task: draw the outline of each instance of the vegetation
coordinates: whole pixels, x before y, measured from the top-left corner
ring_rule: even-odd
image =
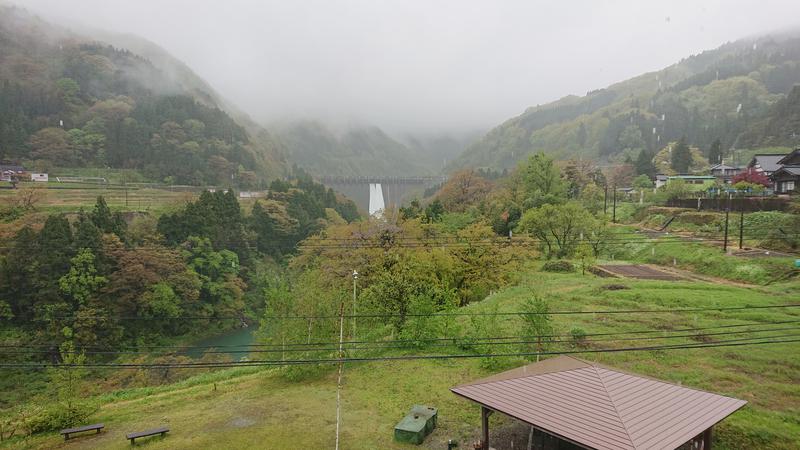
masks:
[[[654,155],[667,144],[685,137],[687,144],[703,149],[702,160],[715,164],[731,156],[727,149],[775,146],[790,146],[798,144],[793,134],[799,121],[800,89],[792,87],[800,81],[800,66],[797,55],[798,37],[794,33],[779,39],[766,38],[741,40],[689,57],[669,67],[578,96],[569,96],[551,103],[534,107],[496,127],[472,145],[450,166],[454,169],[468,167],[513,168],[518,161],[540,151],[562,159],[578,156],[622,162],[642,154]],[[650,174],[643,161],[638,172]]]
[[[318,176],[331,175],[354,176],[362,175],[377,176],[399,176],[432,174],[438,171],[431,169],[441,167],[441,160],[437,159],[431,152],[407,146],[389,136],[378,127],[352,127],[338,134],[320,123],[312,121],[296,121],[287,125],[275,127],[274,131],[276,137],[286,149],[287,154],[293,163]]]
[[[354,205],[302,175],[299,179],[274,183],[270,196],[254,205],[250,215],[245,215],[232,191],[205,192],[176,211],[162,215],[157,220],[144,216],[128,224],[119,211],[112,211],[101,196],[91,211],[70,215],[50,214],[39,227],[35,222],[18,230],[0,256],[0,309],[3,313],[4,342],[40,346],[44,351],[33,353],[23,360],[64,362],[60,349],[67,345],[74,349],[135,347],[157,344],[166,340],[233,328],[254,318],[266,308],[261,293],[273,275],[266,269],[292,252],[296,243],[321,230],[328,222],[328,210],[341,221],[358,219]],[[202,319],[192,322],[174,320],[185,315]],[[89,358],[93,361],[108,359],[93,352]]]
[[[277,179],[266,171],[274,160],[249,126],[162,73],[146,60],[122,50],[74,39],[41,40],[5,16],[0,21],[11,37],[0,41],[0,103],[0,140],[4,155],[45,169],[57,163],[86,174],[107,166],[121,185],[28,187],[3,194],[0,259],[0,337],[6,361],[24,366],[6,369],[0,383],[0,447],[42,448],[57,445],[53,430],[97,420],[115,429],[132,430],[169,422],[174,435],[150,445],[174,448],[285,447],[317,448],[331,445],[337,401],[333,357],[364,358],[345,365],[341,437],[347,448],[396,448],[390,429],[412,404],[433,404],[440,409],[440,426],[428,443],[438,449],[450,438],[469,443],[476,435],[478,413],[449,392],[451,386],[558,353],[587,352],[593,359],[647,375],[748,400],[751,406],[721,424],[715,444],[722,448],[791,448],[799,440],[796,342],[780,341],[757,347],[713,347],[730,339],[795,337],[792,327],[757,329],[796,321],[794,308],[749,308],[784,305],[796,299],[798,271],[787,256],[755,258],[725,254],[717,245],[721,214],[650,206],[702,188],[676,180],[653,192],[652,174],[695,172],[722,158],[732,138],[781,145],[788,122],[772,119],[775,109],[792,112],[790,85],[800,75],[787,42],[734,43],[692,58],[668,70],[530,110],[486,135],[464,158],[486,161],[491,168],[457,170],[432,195],[375,218],[360,218],[354,204],[295,168],[291,178]],[[342,155],[358,154],[358,164],[342,165],[341,174],[413,168],[416,164],[396,159],[403,147],[377,129],[352,130],[339,137],[311,123],[281,131],[292,153],[320,173]],[[130,191],[156,192],[130,183],[134,180],[268,188],[265,197],[241,203],[231,187],[167,198],[153,209],[128,205]],[[756,213],[744,217],[749,243],[787,250],[799,248],[800,214]],[[232,357],[198,344],[201,356],[184,351],[198,337],[253,326],[258,344],[233,370],[216,370],[219,364],[233,365]],[[602,280],[591,273],[596,262],[654,263],[682,281]],[[697,240],[639,230],[632,226],[660,224],[675,216],[672,230],[698,233]],[[127,445],[116,432],[84,438],[72,445],[110,447]],[[616,163],[608,170],[583,157],[559,162],[544,152],[554,150]],[[697,348],[614,351],[629,347],[700,344]],[[737,186],[756,189],[760,180],[750,174],[736,180]],[[317,161],[309,156],[316,147],[326,147],[329,157]],[[510,421],[494,416],[495,425],[506,427]],[[740,225],[728,223],[731,240]]]
[[[244,128],[216,105],[202,102],[148,61],[128,51],[89,41],[47,24],[45,28],[61,34],[56,40],[49,40],[35,31],[43,24],[22,10],[9,6],[1,6],[0,31],[5,36],[13,36],[0,42],[0,50],[5,55],[0,66],[0,159],[22,161],[32,168],[47,172],[54,166],[136,168],[151,179],[170,183],[204,185],[233,185],[247,189],[265,183],[265,175],[275,176],[284,170],[277,163],[276,149],[260,139],[252,139]]]
[[[173,431],[167,440],[151,442],[149,446],[177,448],[215,448],[265,445],[277,448],[297,446],[322,447],[332,444],[335,435],[336,373],[330,366],[316,375],[298,382],[283,376],[288,369],[241,368],[196,375],[192,378],[169,386],[128,389],[93,397],[100,408],[90,419],[104,422],[109,430],[137,430],[156,425],[159,420],[168,420]],[[605,290],[606,279],[570,274],[550,274],[531,271],[507,288],[481,302],[469,305],[463,312],[520,311],[531,298],[532,286],[551,311],[579,309],[596,310],[640,308],[664,310],[661,314],[632,317],[614,316],[551,316],[549,323],[555,334],[568,334],[567,342],[548,342],[549,349],[573,349],[576,341],[592,350],[616,344],[609,342],[596,342],[591,333],[615,333],[645,329],[676,329],[795,320],[795,316],[783,310],[689,315],[671,310],[691,306],[766,304],[785,303],[792,295],[785,285],[759,289],[694,282],[624,281],[625,290]],[[800,394],[788,373],[773,368],[797,364],[794,343],[753,347],[754,351],[741,347],[593,354],[585,357],[629,371],[748,400],[750,405],[725,420],[715,431],[715,446],[724,449],[748,448],[791,449],[800,437],[793,410]],[[480,359],[347,363],[342,394],[342,445],[357,448],[402,448],[392,439],[392,428],[412,403],[429,403],[439,408],[439,426],[425,444],[429,448],[441,448],[449,438],[461,442],[474,442],[479,432],[479,411],[450,392],[449,388],[526,362],[523,358],[497,358],[495,366],[486,369]],[[116,431],[73,441],[75,448],[122,448],[129,445]],[[9,448],[36,448],[54,446],[64,439],[52,432],[23,439],[18,436],[1,444]],[[524,322],[510,320],[500,322],[492,335],[511,335],[519,332]],[[510,421],[493,415],[491,425],[496,431],[510,425]],[[293,414],[293,421],[272,413],[276,404]],[[625,346],[652,345],[654,340],[626,341]],[[670,339],[669,343],[698,342],[686,337]],[[436,347],[428,351],[441,354],[448,350]],[[399,356],[409,350],[400,349],[388,352]],[[509,352],[504,346],[496,346],[494,352]]]

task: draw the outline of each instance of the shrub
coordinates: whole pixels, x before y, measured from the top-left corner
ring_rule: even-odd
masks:
[[[545,262],[542,267],[542,271],[548,272],[567,273],[571,273],[576,271],[574,264],[572,262],[564,260],[554,260]]]
[[[572,345],[576,347],[584,347],[587,345],[586,338],[587,334],[585,330],[579,327],[575,327],[570,330],[570,337]]]
[[[335,365],[331,364],[297,364],[284,367],[280,372],[283,378],[292,382],[299,382],[313,380],[321,378],[335,368]],[[319,353],[315,355],[309,357],[318,357]],[[338,357],[338,355],[334,355],[334,357]]]
[[[30,434],[63,429],[83,424],[97,409],[96,403],[86,400],[77,400],[67,403],[57,402],[41,407],[34,407],[24,415],[23,424],[23,428]]]

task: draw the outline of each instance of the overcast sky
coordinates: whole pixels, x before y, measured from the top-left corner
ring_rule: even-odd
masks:
[[[431,0],[365,1],[245,0],[12,0],[50,19],[137,34],[159,44],[188,65],[226,97],[262,122],[302,117],[375,124],[397,132],[418,130],[447,131],[491,127],[531,106],[571,94],[578,94],[672,64],[684,57],[742,37],[800,25],[800,0],[658,0],[442,1]]]

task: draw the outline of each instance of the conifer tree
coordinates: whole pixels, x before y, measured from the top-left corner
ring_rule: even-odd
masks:
[[[688,173],[692,160],[691,152],[684,136],[673,148],[671,154],[671,166],[673,170],[679,174],[684,174]]]

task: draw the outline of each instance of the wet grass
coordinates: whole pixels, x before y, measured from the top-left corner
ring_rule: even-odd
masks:
[[[336,372],[330,366],[297,382],[281,375],[281,369],[237,369],[201,374],[173,385],[125,390],[97,397],[103,406],[91,420],[105,422],[108,431],[98,436],[87,436],[64,443],[55,432],[2,444],[3,448],[129,448],[123,434],[165,424],[173,431],[164,439],[141,440],[146,448],[274,448],[299,449],[332,447],[335,438]],[[630,289],[606,290],[609,280],[588,275],[529,272],[521,275],[519,283],[466,308],[475,312],[519,310],[521,302],[535,294],[547,299],[552,311],[569,310],[656,309],[663,312],[652,314],[614,314],[554,315],[553,322],[557,333],[567,333],[575,327],[594,333],[732,325],[753,322],[800,321],[800,308],[684,313],[675,308],[787,304],[800,300],[800,286],[795,282],[755,289],[690,281],[667,282],[636,280],[613,280]],[[791,449],[800,441],[800,343],[755,346],[640,351],[624,353],[591,353],[578,356],[642,374],[747,400],[749,405],[724,421],[716,432],[715,449]],[[392,442],[392,428],[414,403],[432,404],[440,409],[439,428],[425,441],[424,448],[444,448],[448,438],[458,440],[464,449],[479,435],[479,409],[449,392],[452,386],[527,362],[521,356],[490,359],[426,360],[358,363],[346,364],[342,397],[342,449],[413,448]],[[668,339],[589,342],[588,349],[700,342],[690,337]],[[493,335],[518,334],[518,320],[508,317],[496,322]],[[703,342],[778,333],[704,337]],[[512,347],[497,345],[483,349],[498,353],[519,351]],[[501,428],[511,421],[495,414],[492,425]],[[574,345],[555,344],[551,349],[574,350]],[[421,350],[427,354],[442,353],[440,348]]]

